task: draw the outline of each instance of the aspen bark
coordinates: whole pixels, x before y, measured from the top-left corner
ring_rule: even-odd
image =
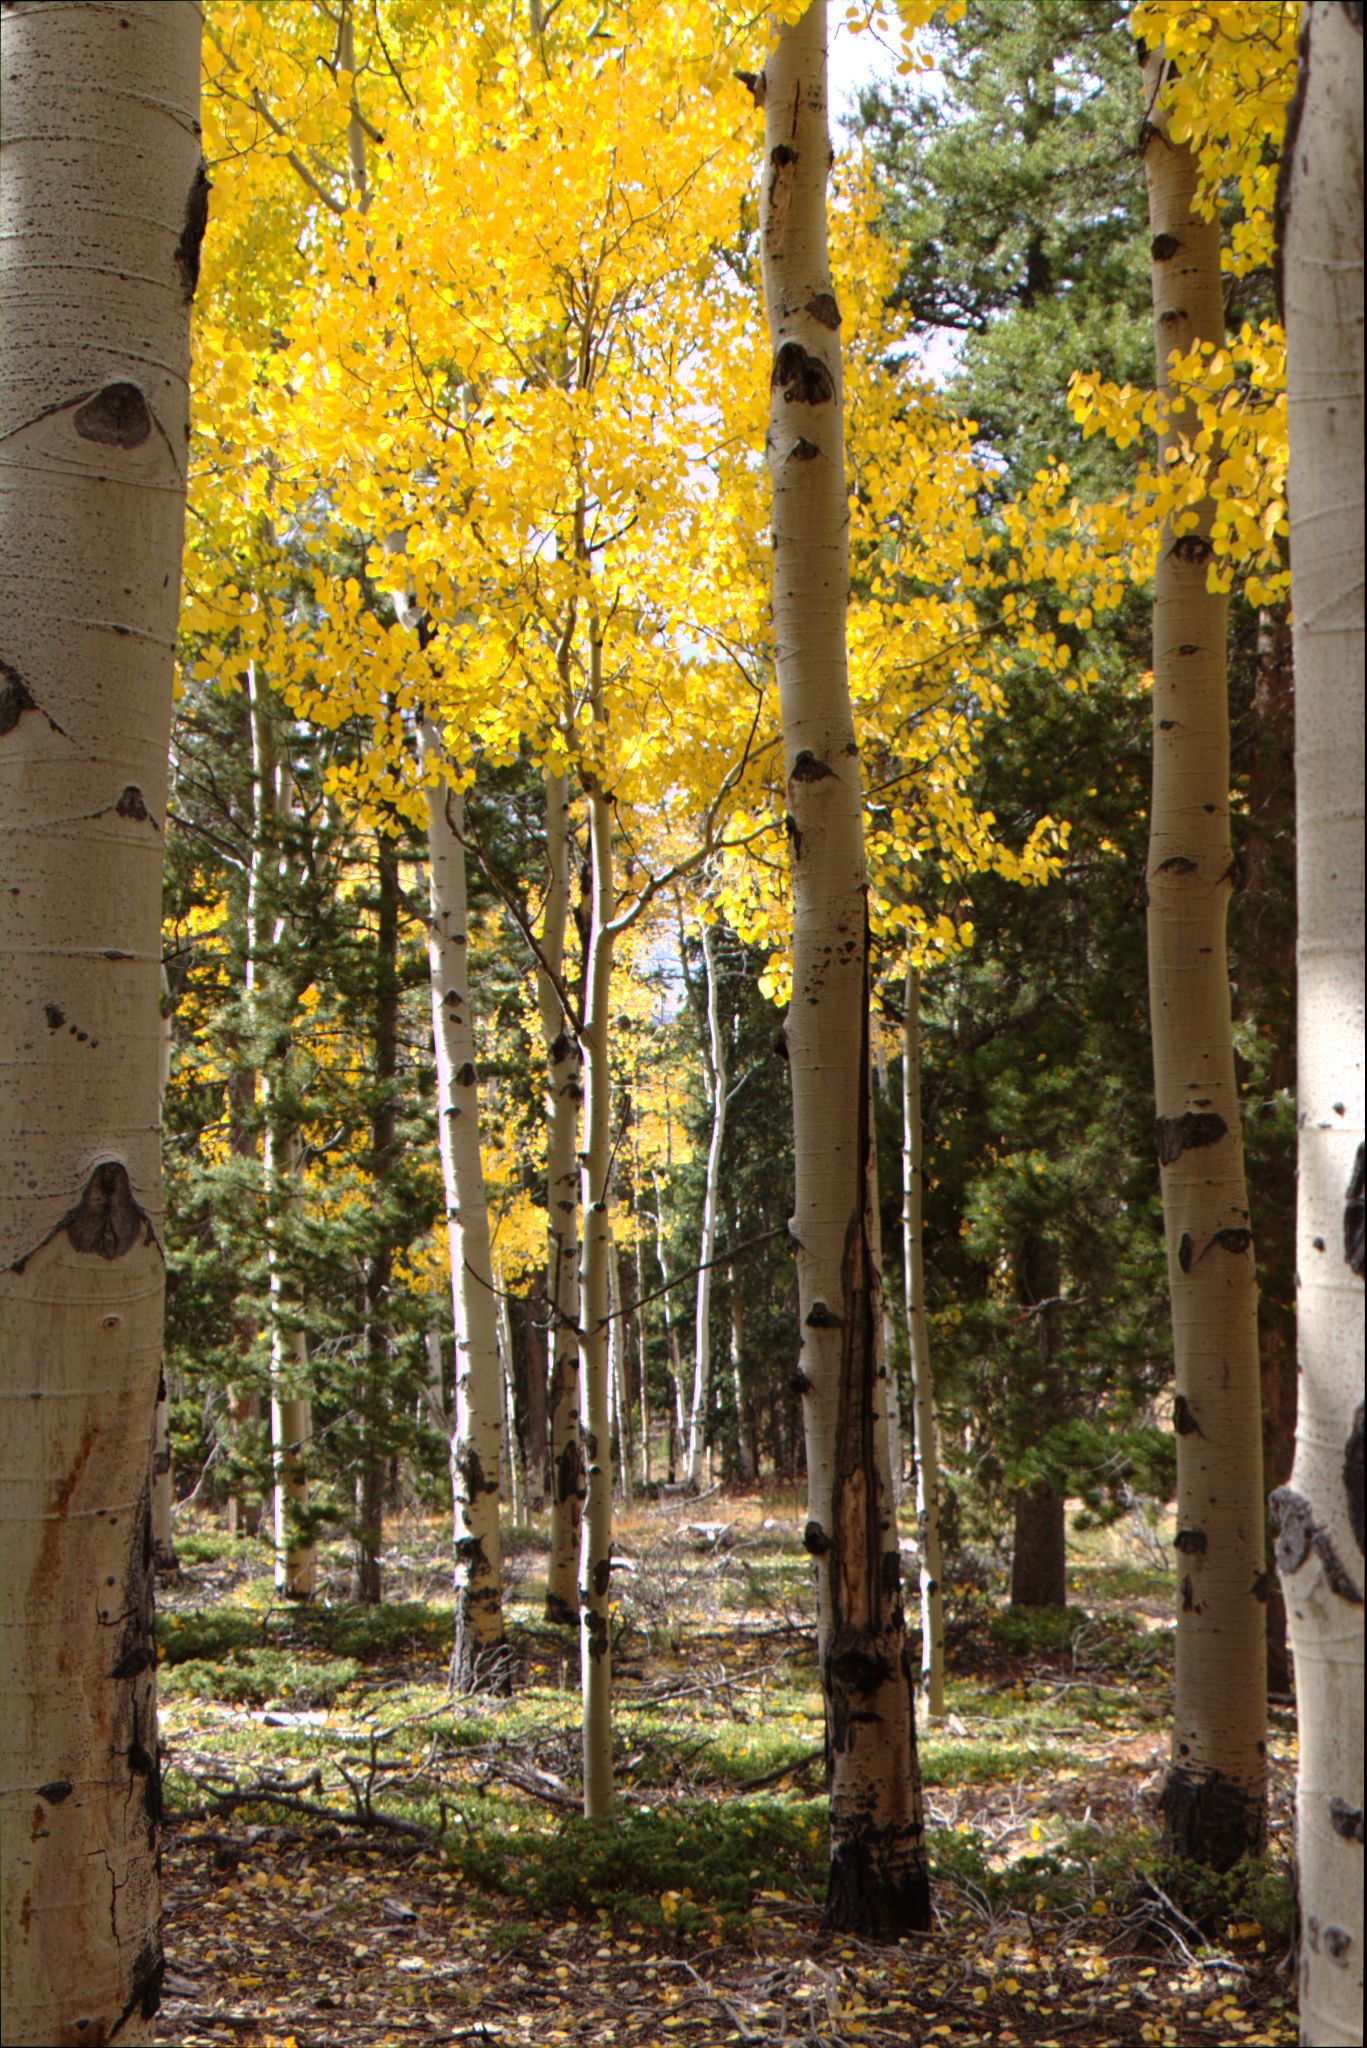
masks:
[[[630,1365],[627,1324],[623,1311],[619,1254],[615,1233],[609,1233],[609,1367],[613,1414],[613,1427],[617,1445],[617,1480],[623,1503],[630,1503],[633,1493],[631,1467],[634,1451],[632,1443],[632,1411],[630,1395]]]
[[[1203,506],[1194,528],[1163,533],[1155,579],[1153,792],[1147,876],[1149,971],[1157,1125],[1176,1372],[1178,1601],[1173,1746],[1163,1803],[1169,1840],[1176,1851],[1222,1869],[1261,1847],[1265,1835],[1266,1771],[1265,1591],[1256,1282],[1234,1068],[1225,922],[1234,867],[1230,840],[1225,598],[1208,590],[1210,509]],[[1169,410],[1159,445],[1160,464],[1174,455],[1189,424],[1168,377],[1170,353],[1224,340],[1218,224],[1193,212],[1198,167],[1188,146],[1170,140],[1160,98],[1165,60],[1158,50],[1145,57],[1143,158],[1148,188],[1158,389]]]
[[[1289,487],[1297,722],[1299,1169],[1297,1234],[1299,1397],[1296,1449],[1290,1483],[1273,1495],[1277,1558],[1296,1669],[1300,1735],[1296,1830],[1301,1921],[1300,2020],[1304,2048],[1334,2048],[1363,2041],[1364,1203],[1364,919],[1362,697],[1364,646],[1363,58],[1361,9],[1311,0],[1302,22],[1298,91],[1288,121],[1279,200],[1288,367]]]
[[[356,1523],[353,1567],[354,1597],[363,1604],[379,1605],[383,1597],[383,1552],[387,1462],[383,1449],[383,1430],[389,1399],[387,1383],[391,1320],[389,1303],[394,1265],[393,1245],[382,1234],[367,1255],[365,1277],[365,1364],[359,1405],[361,1444],[356,1489]],[[371,1116],[369,1174],[375,1188],[385,1188],[392,1173],[397,1146],[396,1082],[398,1067],[399,992],[398,969],[399,905],[399,867],[396,847],[380,832],[376,848],[375,1009],[373,1019],[373,1106]]]
[[[454,1553],[455,1627],[451,1672],[454,1687],[467,1692],[486,1678],[503,1641],[499,1507],[500,1438],[503,1402],[488,1216],[479,1140],[478,1078],[468,980],[467,907],[463,836],[464,798],[446,781],[444,752],[435,726],[424,720],[420,730],[423,764],[442,771],[427,793],[430,894],[429,964],[437,1069],[439,1129],[456,1336],[452,1465],[456,1510]]]
[[[920,977],[910,964],[905,976],[902,1052],[902,1202],[904,1295],[913,1400],[913,1487],[918,1533],[922,1684],[930,1718],[940,1720],[945,1712],[944,1613],[938,1489],[938,1457],[932,1367],[926,1310],[923,1229],[924,1168],[920,1051]]]
[[[589,1818],[608,1814],[613,1804],[611,1721],[610,1588],[612,1565],[612,1485],[608,1374],[610,1215],[609,1205],[611,1077],[609,1059],[610,1003],[615,931],[612,920],[615,893],[611,809],[598,772],[590,769],[585,777],[590,821],[591,913],[585,1012],[582,1034],[584,1094],[581,1202],[583,1225],[580,1283],[580,1369],[586,1492],[581,1530],[579,1593],[584,1811]],[[601,718],[601,648],[595,637],[590,649],[592,696],[596,731]]]
[[[0,918],[0,1041],[8,1068],[0,1092],[0,1320],[3,1324],[0,1520],[5,1561],[0,1602],[0,1856],[5,2040],[16,2045],[149,2040],[162,1980],[158,1863],[161,1802],[155,1700],[149,1459],[161,1354],[164,1273],[158,1106],[161,870],[188,431],[189,315],[208,200],[199,151],[199,8],[181,5],[58,8],[21,2],[4,7],[4,140],[0,240],[0,808],[6,836]]]
[[[564,1010],[555,978],[563,972],[570,901],[570,859],[567,780],[562,776],[548,776],[546,788],[547,897],[540,938],[544,964],[537,967],[538,1000],[547,1060],[547,1289],[550,1314],[549,1348],[551,1433],[551,1528],[545,1616],[548,1622],[569,1626],[577,1619],[580,1530],[586,1478],[580,1423],[578,1181],[577,1147],[579,1112],[583,1094],[579,1045]]]
[[[263,1124],[262,1189],[267,1257],[273,1534],[275,1584],[288,1600],[311,1600],[316,1586],[316,1550],[302,1520],[308,1501],[308,1451],[312,1436],[307,1340],[286,1272],[281,1240],[297,1205],[302,1150],[297,1125],[283,1101],[278,1070],[288,1049],[288,1029],[279,1034],[260,1066],[259,1079]],[[259,1035],[270,1027],[279,997],[279,960],[284,921],[272,915],[273,884],[284,878],[286,856],[281,840],[292,803],[289,765],[277,757],[268,692],[254,663],[248,669],[253,762],[253,844],[249,885],[247,994],[254,1027]]]
[[[728,1077],[725,1041],[721,1023],[716,958],[711,927],[702,919],[700,928],[704,967],[707,982],[708,1076],[712,1099],[711,1128],[705,1178],[697,1282],[694,1374],[689,1423],[687,1483],[696,1491],[702,1486],[706,1451],[708,1409],[711,1390],[711,1333],[712,1265],[715,1250],[721,1161],[725,1135],[728,1095]]]
[[[831,1809],[830,1925],[882,1939],[929,1925],[929,1888],[915,1741],[913,1694],[888,1475],[880,1469],[880,1306],[869,1211],[869,1062],[867,908],[860,783],[847,679],[845,631],[848,567],[839,320],[827,259],[825,193],[830,157],[826,112],[826,7],[818,0],[778,39],[757,89],[765,105],[765,152],[760,207],[764,293],[773,355],[766,456],[772,484],[773,623],[784,740],[794,924],[792,1000],[785,1026],[794,1101],[797,1258],[809,1496],[806,1542],[816,1570],[819,1656],[825,1702]]]

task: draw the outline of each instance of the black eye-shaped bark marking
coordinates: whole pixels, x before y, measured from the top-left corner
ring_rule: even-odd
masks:
[[[1168,233],[1163,233],[1154,237],[1151,243],[1151,256],[1156,261],[1167,261],[1177,253],[1182,246],[1178,238]]]
[[[803,783],[813,783],[832,776],[835,772],[808,749],[802,749],[796,756],[790,777],[792,781]]]
[[[816,295],[805,304],[804,310],[821,324],[834,332],[841,324],[841,314],[835,298],[829,292]]]
[[[1227,1134],[1228,1127],[1221,1116],[1214,1112],[1186,1112],[1180,1118],[1157,1118],[1156,1131],[1158,1157],[1161,1165],[1174,1164],[1185,1151],[1215,1144]]]
[[[771,382],[773,387],[783,391],[785,402],[812,405],[830,403],[835,396],[834,382],[824,362],[791,339],[781,345],[775,358]]]
[[[129,449],[139,446],[149,438],[152,428],[152,418],[146,399],[137,385],[121,380],[110,383],[97,392],[75,415],[74,428],[81,437],[99,444]]]
[[[1211,541],[1197,534],[1189,534],[1183,536],[1174,543],[1171,552],[1174,559],[1189,564],[1203,564],[1211,558],[1213,551]]]

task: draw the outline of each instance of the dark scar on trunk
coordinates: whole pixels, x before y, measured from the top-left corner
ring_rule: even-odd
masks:
[[[795,341],[789,340],[781,345],[775,357],[771,381],[772,387],[783,390],[785,402],[816,405],[832,402],[835,394],[834,381],[822,361]]]
[[[1227,1134],[1228,1126],[1217,1112],[1189,1112],[1175,1118],[1159,1117],[1156,1122],[1157,1151],[1160,1165],[1174,1164],[1185,1151],[1213,1145]]]
[[[1343,1475],[1350,1526],[1360,1552],[1364,1551],[1364,1538],[1367,1531],[1364,1527],[1364,1404],[1359,1403],[1345,1449]]]
[[[152,417],[144,395],[137,385],[125,380],[110,383],[97,392],[75,415],[73,424],[77,433],[83,438],[99,444],[129,449],[139,446],[149,438],[152,428]]]
[[[202,159],[198,166],[187,197],[183,228],[175,252],[175,263],[181,279],[183,298],[187,304],[193,300],[199,280],[201,248],[207,225],[211,185]]]
[[[11,1271],[22,1272],[30,1258],[64,1231],[74,1251],[113,1260],[124,1256],[139,1243],[157,1243],[148,1214],[135,1200],[126,1168],[119,1161],[103,1161],[94,1170],[78,1203],[65,1214],[35,1249],[12,1264]]]

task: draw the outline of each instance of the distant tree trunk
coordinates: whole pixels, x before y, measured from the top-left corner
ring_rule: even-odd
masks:
[[[902,1058],[902,1197],[904,1294],[913,1400],[913,1479],[918,1531],[922,1681],[930,1717],[942,1720],[945,1709],[943,1582],[940,1533],[938,1456],[928,1318],[926,1314],[923,1226],[924,1185],[920,1047],[920,977],[910,964],[905,975]]]
[[[248,1499],[243,1486],[243,1442],[249,1430],[254,1435],[262,1413],[258,1387],[235,1380],[224,1389],[225,1412],[220,1428],[226,1441],[230,1474],[227,1504],[227,1527],[232,1536],[255,1536],[261,1522],[260,1498]],[[257,1163],[257,1140],[252,1127],[257,1091],[257,1076],[253,1067],[237,1067],[230,1075],[228,1085],[229,1148],[235,1159]],[[257,1337],[257,1318],[251,1306],[239,1301],[232,1322],[235,1345],[245,1373],[250,1373]],[[249,907],[247,923],[249,936],[255,924]],[[252,976],[248,961],[247,986],[250,991]]]
[[[642,1217],[638,1207],[634,1240],[634,1261],[637,1337],[640,1365],[639,1404],[639,1421],[641,1460],[641,1476],[643,1488],[649,1489],[652,1482],[652,1468],[650,1438],[651,1414],[649,1402],[647,1332],[644,1304],[645,1288],[643,1258]],[[639,1162],[633,1178],[634,1188],[640,1189]],[[636,1198],[639,1205],[639,1191]]]
[[[721,1023],[716,954],[711,926],[703,919],[700,928],[706,987],[708,1037],[706,1051],[706,1067],[711,1096],[711,1128],[705,1178],[697,1283],[693,1390],[689,1421],[688,1484],[696,1490],[702,1486],[706,1451],[706,1426],[711,1390],[711,1335],[712,1265],[715,1250],[721,1163],[725,1135],[729,1080],[724,1033]]]
[[[159,1822],[149,1462],[161,1353],[164,1271],[158,1104],[160,889],[188,427],[189,319],[207,191],[199,162],[199,9],[162,3],[129,9],[15,4],[3,9],[5,165],[0,210],[0,829],[4,830],[0,1034],[9,1070],[0,1094],[0,1373],[5,1401],[0,1592],[0,1978],[6,2043],[148,2042],[160,1992]]]
[[[735,1267],[728,1270],[729,1291],[730,1367],[736,1418],[737,1444],[737,1474],[742,1483],[748,1485],[755,1477],[753,1446],[747,1430],[747,1405],[744,1386],[743,1368],[745,1353],[745,1326],[743,1298]]]
[[[797,1199],[791,1227],[797,1250],[809,1496],[805,1541],[816,1566],[819,1656],[826,1714],[831,1820],[828,1924],[873,1938],[894,1938],[929,1925],[930,1903],[898,1549],[883,1447],[879,1285],[869,1217],[869,1050],[866,886],[860,786],[847,680],[848,527],[838,322],[826,251],[825,189],[831,155],[827,126],[825,6],[818,0],[777,41],[758,89],[767,115],[760,215],[764,290],[773,363],[766,451],[772,486],[773,620],[786,767],[793,910],[793,995],[785,1026],[794,1102]]]
[[[609,1617],[612,1534],[612,1489],[608,1354],[611,1140],[610,1000],[615,934],[612,918],[615,897],[611,806],[596,770],[585,778],[590,824],[592,914],[589,939],[585,1013],[581,1038],[585,1076],[581,1196],[583,1232],[580,1292],[580,1365],[587,1488],[581,1534],[579,1601],[581,1639],[583,1796],[586,1817],[607,1815],[613,1804],[610,1627]],[[592,707],[596,724],[602,720],[601,643],[595,630],[590,647]]]
[[[437,729],[425,719],[419,727],[423,761],[443,771],[427,794],[430,896],[429,969],[438,1088],[438,1115],[457,1350],[454,1383],[453,1481],[457,1506],[454,1551],[455,1617],[451,1678],[455,1690],[468,1693],[486,1680],[496,1665],[504,1638],[499,1517],[499,1480],[503,1401],[488,1215],[480,1148],[478,1078],[469,985],[463,798],[447,781],[445,752]]]
[[[1211,510],[1207,504],[1192,531],[1162,536],[1154,593],[1154,755],[1148,881],[1149,976],[1159,1153],[1175,1350],[1179,1578],[1172,1758],[1163,1800],[1173,1851],[1221,1869],[1263,1846],[1266,1803],[1266,1636],[1257,1295],[1234,1063],[1225,925],[1233,868],[1230,834],[1225,598],[1208,590]],[[1190,427],[1168,375],[1171,351],[1224,342],[1219,226],[1194,212],[1198,165],[1188,146],[1170,140],[1160,96],[1166,61],[1159,50],[1145,57],[1143,157],[1149,195],[1158,390],[1171,411],[1158,448],[1160,465]]]
[[[298,1203],[302,1153],[297,1123],[285,1089],[284,1068],[289,1042],[289,1024],[275,1015],[280,1003],[279,953],[284,923],[271,912],[287,867],[284,837],[293,800],[289,763],[278,757],[268,690],[254,662],[248,668],[253,756],[254,824],[249,905],[249,998],[254,1028],[259,1037],[270,1031],[273,1039],[258,1071],[262,1114],[262,1190],[267,1258],[270,1355],[272,1486],[275,1584],[288,1600],[310,1601],[316,1588],[316,1551],[302,1514],[308,1503],[308,1449],[312,1438],[307,1338],[288,1273],[283,1241]]]
[[[1253,700],[1254,755],[1249,774],[1243,885],[1233,907],[1238,923],[1236,958],[1241,1010],[1267,1041],[1264,1100],[1255,1112],[1255,1125],[1284,1097],[1294,1098],[1296,1079],[1295,1028],[1295,728],[1290,626],[1286,612],[1259,615]],[[1259,1250],[1259,1331],[1265,1485],[1273,1492],[1288,1481],[1294,1456],[1296,1408],[1295,1228],[1295,1136],[1277,1120],[1272,1141],[1260,1133],[1249,1186],[1252,1221]],[[1284,1598],[1275,1576],[1270,1584],[1266,1612],[1269,1692],[1288,1695],[1292,1683]]]
[[[632,1498],[631,1466],[633,1455],[631,1436],[631,1404],[629,1378],[628,1334],[622,1299],[619,1253],[614,1233],[609,1240],[609,1368],[612,1398],[614,1432],[618,1449],[619,1483],[622,1500],[628,1503]]]
[[[583,1087],[580,1049],[555,981],[563,971],[570,902],[570,854],[567,783],[563,776],[549,776],[546,789],[547,895],[540,940],[544,962],[537,974],[538,998],[547,1062],[547,1285],[550,1309],[551,1527],[545,1619],[559,1625],[572,1625],[577,1618],[580,1528],[587,1481],[581,1432],[579,1352],[579,1212],[577,1141]]]
[[[1361,10],[1312,0],[1303,18],[1298,91],[1288,121],[1281,195],[1290,449],[1289,492],[1297,711],[1296,753],[1299,927],[1299,1186],[1297,1243],[1300,1398],[1294,1471],[1273,1502],[1299,1699],[1297,1842],[1301,1926],[1300,2023],[1304,2048],[1337,2048],[1363,2040],[1364,1204],[1364,805],[1362,756],[1364,628],[1363,63]]]
[[[526,1493],[526,1467],[515,1419],[515,1380],[513,1329],[505,1278],[501,1271],[496,1271],[498,1343],[502,1389],[502,1470],[506,1477],[506,1495],[511,1525],[516,1528],[522,1524],[525,1515]]]
[[[545,1278],[542,1274],[533,1282],[524,1300],[521,1354],[522,1364],[519,1378],[526,1421],[526,1455],[528,1507],[540,1513],[552,1491],[547,1396],[547,1351],[546,1336],[547,1304]]]
[[[1066,1539],[1064,1498],[1046,1481],[1039,1481],[1015,1494],[1011,1603],[1013,1607],[1049,1607],[1066,1605]],[[1057,1413],[1063,1392],[1058,1382],[1057,1356],[1060,1342],[1060,1260],[1056,1243],[1030,1234],[1023,1241],[1017,1264],[1017,1294],[1024,1313],[1029,1316],[1040,1360],[1036,1391],[1042,1417]]]
[[[361,1604],[379,1604],[383,1597],[383,1530],[387,1474],[382,1431],[389,1403],[390,1298],[394,1251],[378,1213],[375,1226],[380,1235],[367,1258],[365,1279],[366,1359],[360,1406],[362,1442],[356,1501],[357,1511],[354,1594]],[[369,1173],[377,1193],[386,1189],[392,1175],[397,1149],[396,1085],[399,1013],[398,952],[399,871],[396,848],[381,835],[377,844],[377,905],[373,1088],[375,1092],[371,1123]]]
[[[667,1451],[667,1475],[669,1483],[676,1484],[687,1441],[683,1402],[683,1368],[680,1342],[672,1309],[671,1278],[667,1263],[663,1217],[664,1213],[660,1182],[657,1175],[654,1180],[655,1208],[654,1221],[657,1263],[660,1269],[662,1290],[660,1298],[665,1327],[669,1389]]]

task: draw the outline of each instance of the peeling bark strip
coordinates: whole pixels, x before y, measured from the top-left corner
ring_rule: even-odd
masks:
[[[149,438],[152,430],[152,417],[142,390],[130,381],[114,381],[100,390],[74,416],[74,428],[82,438],[104,445],[130,449],[140,446]]]

